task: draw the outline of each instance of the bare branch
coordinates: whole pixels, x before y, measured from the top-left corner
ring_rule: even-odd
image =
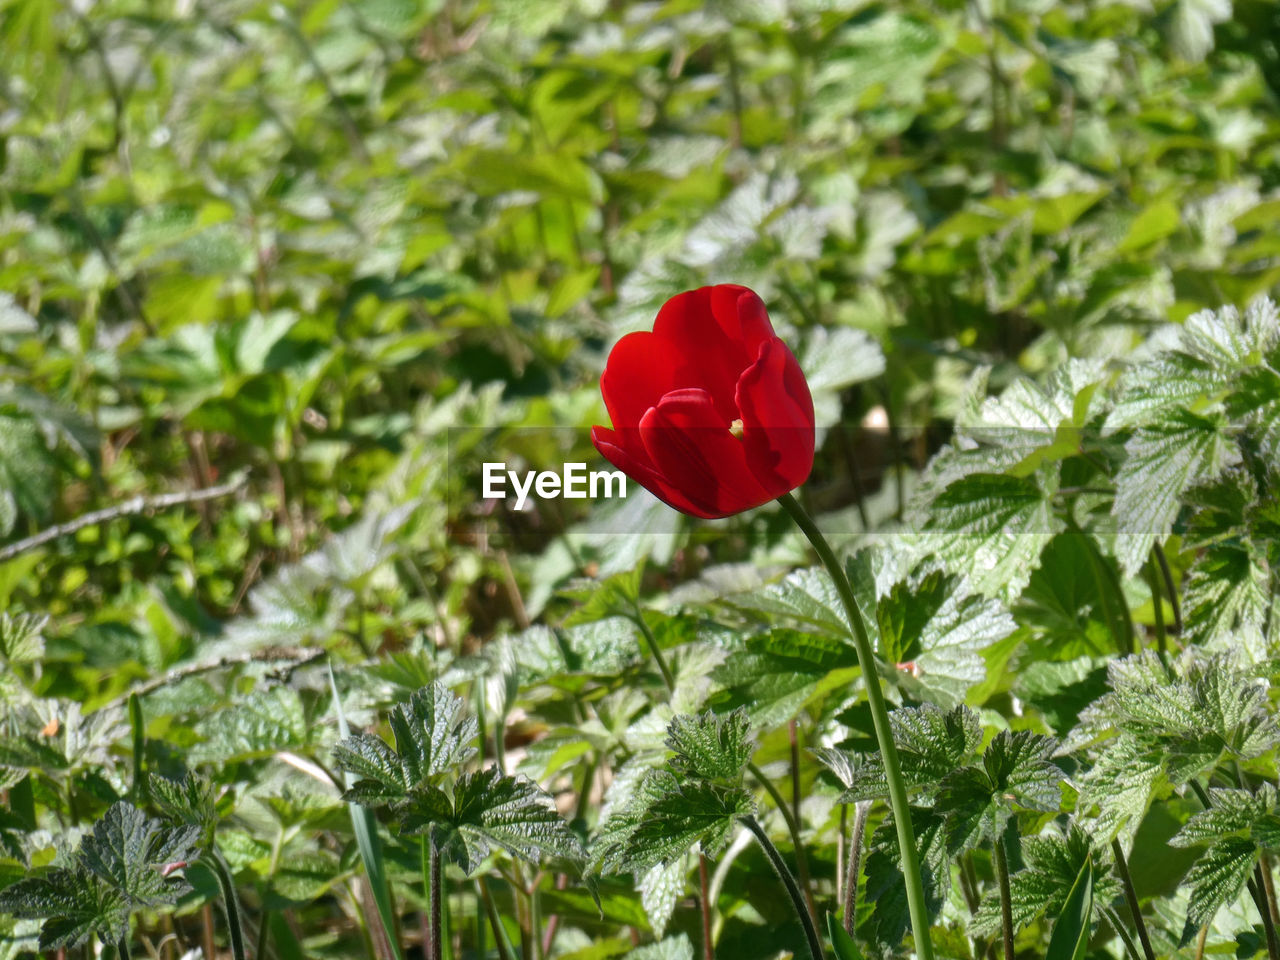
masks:
[[[246,476],[240,475],[227,484],[191,491],[184,491],[152,496],[137,496],[114,506],[91,512],[0,548],[0,563],[6,562],[28,551],[65,536],[71,535],[87,527],[123,517],[221,498],[237,492],[246,484]]]

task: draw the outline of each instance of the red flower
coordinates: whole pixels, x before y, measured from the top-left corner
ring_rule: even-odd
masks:
[[[614,428],[593,427],[594,446],[614,465],[672,507],[700,518],[720,518],[747,510],[787,493],[808,479],[814,456],[814,409],[807,382],[792,352],[774,333],[763,302],[753,291],[739,285],[723,284],[685,292],[670,299],[659,312],[652,331],[627,334],[613,347],[601,378],[601,391]]]

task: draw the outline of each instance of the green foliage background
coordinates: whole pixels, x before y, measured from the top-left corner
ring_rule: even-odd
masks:
[[[252,944],[269,956],[387,956],[366,880],[368,823],[341,801],[338,718],[373,737],[390,707],[437,679],[462,696],[475,724],[457,783],[478,784],[496,762],[507,789],[544,813],[545,788],[570,828],[467,819],[452,771],[442,815],[469,853],[447,868],[450,958],[498,954],[484,904],[495,904],[514,956],[549,956],[688,960],[701,951],[697,840],[712,858],[717,956],[769,959],[802,943],[761,853],[739,842],[738,817],[756,814],[812,890],[819,913],[840,913],[847,838],[857,804],[872,802],[855,950],[904,956],[905,907],[892,897],[895,854],[878,787],[857,664],[833,589],[776,510],[700,525],[640,497],[614,508],[559,501],[522,514],[479,501],[481,461],[544,469],[595,457],[585,428],[606,421],[597,381],[609,346],[678,291],[709,282],[743,282],[759,292],[810,376],[822,441],[806,504],[847,551],[896,703],[977,731],[961,751],[912,712],[899,720],[927,775],[916,785],[943,957],[997,948],[995,843],[1010,850],[1021,954],[1041,957],[1083,863],[1092,864],[1093,956],[1123,956],[1134,921],[1112,871],[1112,839],[1125,849],[1156,952],[1267,954],[1267,927],[1246,890],[1279,850],[1275,805],[1280,322],[1268,300],[1280,285],[1280,6],[1270,0],[567,2],[563,0],[0,0],[0,784],[0,886],[49,869],[116,919],[132,914],[134,942],[231,945],[207,913],[224,872],[235,882]],[[202,863],[154,897],[92,860],[94,823],[187,848],[121,800],[202,833]],[[379,836],[404,949],[418,950],[416,915],[427,899],[416,843],[383,813]],[[705,710],[749,718],[719,776],[690,776],[680,731]],[[1,926],[0,958],[36,948],[40,892]],[[198,804],[165,804],[146,782],[193,772],[210,778]],[[106,517],[32,547],[26,538],[99,509]],[[1053,738],[1027,767],[999,764],[1030,736]],[[667,792],[672,776],[701,784],[684,803]],[[184,492],[226,486],[222,496],[183,504]],[[667,691],[649,648],[673,666]],[[1007,791],[1010,770],[1037,787]]]

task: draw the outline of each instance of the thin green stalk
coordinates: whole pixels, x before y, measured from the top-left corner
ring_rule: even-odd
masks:
[[[1122,941],[1129,956],[1134,960],[1141,960],[1137,946],[1124,928],[1123,922],[1113,909],[1109,906],[1104,908],[1104,913],[1108,921]]]
[[[1267,896],[1268,880],[1262,869],[1261,863],[1255,864],[1253,884],[1255,903],[1261,916],[1270,960],[1278,960],[1280,956],[1280,937],[1277,933],[1276,926]]]
[[[797,860],[797,867],[800,874],[800,880],[811,917],[816,917],[813,895],[809,887],[808,871],[805,862],[805,852],[800,833],[800,826],[787,802],[779,790],[755,763],[749,762],[746,768],[764,788],[782,816],[791,837]]]
[[[668,691],[674,691],[674,680],[673,675],[665,661],[658,643],[652,632],[646,623],[638,603],[633,603],[634,613],[633,619],[639,628],[660,671]]]
[[[809,913],[799,886],[786,865],[780,853],[754,816],[742,817],[742,822],[757,840],[790,896],[795,913],[806,935],[811,960],[824,960],[821,944],[812,918]]]
[[[998,836],[994,843],[995,861],[999,890],[1002,924],[1002,935],[1004,960],[1014,960],[1015,955],[1010,883],[1007,857],[1002,836]]]
[[[1161,594],[1159,583],[1159,573],[1154,559],[1150,559],[1145,566],[1148,585],[1152,597],[1154,625],[1158,657],[1168,670],[1169,665],[1167,631],[1164,621],[1163,598]]]
[[[117,952],[119,960],[131,960],[131,955],[129,947],[129,939],[127,934],[118,941]]]
[[[921,873],[908,800],[877,669],[877,659],[851,585],[833,550],[813,521],[790,493],[778,499],[807,537],[830,574],[843,603],[854,634],[856,652],[863,675],[877,740],[885,770],[890,803],[898,839],[911,923],[918,960],[933,960],[933,952]]]
[[[1174,619],[1172,626],[1172,631],[1180,636],[1184,630],[1180,605],[1170,566],[1162,545],[1158,542],[1153,545],[1153,551],[1157,560],[1171,605]]]
[[[476,887],[480,897],[493,932],[499,960],[512,960],[512,951],[494,901],[484,878],[480,877],[476,882]]]
[[[422,870],[429,893],[429,936],[426,955],[428,960],[443,960],[442,945],[441,862],[439,850],[431,837],[428,835],[421,838]]]
[[[1124,853],[1122,846],[1117,839],[1113,839],[1111,845],[1117,871],[1121,879],[1126,899],[1146,960],[1156,960]]]
[[[231,871],[224,858],[215,846],[206,861],[213,871],[221,889],[222,900],[227,919],[230,945],[234,960],[246,960],[243,928],[240,913],[240,908]]]

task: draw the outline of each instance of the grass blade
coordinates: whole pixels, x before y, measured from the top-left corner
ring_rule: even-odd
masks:
[[[349,803],[348,808],[358,849],[381,921],[386,943],[389,947],[394,960],[404,960],[395,933],[394,917],[381,847],[373,815],[369,810],[357,803]],[[340,734],[344,739],[350,736],[349,725],[345,716],[330,662],[329,677]]]
[[[1093,870],[1091,857],[1085,862],[1054,925],[1045,960],[1082,960],[1086,953],[1090,933],[1093,899]]]
[[[847,933],[834,914],[828,913],[827,918],[828,931],[836,960],[864,960],[863,956],[852,937]]]

